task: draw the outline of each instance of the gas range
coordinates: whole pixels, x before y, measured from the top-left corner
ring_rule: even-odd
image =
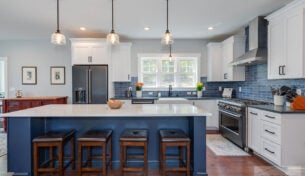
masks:
[[[243,106],[256,105],[266,105],[271,103],[266,102],[253,100],[247,99],[240,99],[234,98],[232,99],[225,99],[219,100],[220,103],[224,103],[236,106],[245,107]]]

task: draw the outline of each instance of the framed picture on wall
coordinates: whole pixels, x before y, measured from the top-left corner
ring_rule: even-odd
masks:
[[[54,66],[50,67],[50,81],[52,85],[64,85],[65,83],[65,67],[63,66]]]
[[[25,85],[36,85],[37,83],[37,67],[33,66],[23,66],[22,69],[22,84]]]

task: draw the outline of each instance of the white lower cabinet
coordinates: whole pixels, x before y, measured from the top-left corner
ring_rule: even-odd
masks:
[[[301,114],[289,113],[283,114],[266,111],[253,108],[248,108],[248,146],[255,152],[260,156],[265,159],[280,167],[284,171],[292,167],[305,167],[305,138],[301,136],[305,133],[305,115]]]
[[[206,117],[206,126],[207,130],[218,130],[219,128],[219,120],[218,105],[217,107],[218,100],[192,100],[192,104],[209,112],[212,113],[212,116],[210,116]]]

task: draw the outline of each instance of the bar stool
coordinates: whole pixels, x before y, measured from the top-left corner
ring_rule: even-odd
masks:
[[[80,175],[81,176],[83,172],[102,172],[102,175],[105,176],[107,173],[107,167],[112,167],[112,130],[90,130],[86,132],[83,135],[77,139],[78,143],[78,175]],[[93,156],[92,151],[93,147],[99,147],[103,150],[101,155],[94,154]],[[101,159],[102,161],[102,167],[93,167],[92,165],[92,161],[95,160],[99,160]],[[83,148],[87,149],[87,156],[84,165],[83,164]]]
[[[41,174],[39,173],[51,173],[56,172],[60,175],[64,175],[64,171],[71,163],[72,165],[72,169],[75,169],[75,161],[74,142],[76,130],[59,130],[57,131],[51,131],[47,132],[44,136],[40,136],[33,139],[32,141],[34,149],[33,153],[34,161],[34,176],[37,176]],[[69,141],[70,145],[70,155],[65,157],[64,152],[64,148]],[[41,149],[45,149],[48,147],[49,151],[49,158],[47,159],[45,150],[43,154],[41,153]],[[57,156],[54,156],[54,148],[57,148]],[[69,159],[68,160],[67,164],[64,164],[65,159]],[[58,167],[54,166],[56,165],[56,161],[58,161]],[[44,161],[40,161],[41,158]]]
[[[186,172],[187,176],[190,176],[190,139],[182,130],[170,129],[168,130],[161,130],[159,131],[160,139],[160,160],[161,160],[160,164],[161,176],[165,176],[166,172]],[[179,166],[181,167],[173,167],[167,168],[166,165],[166,159],[168,158],[179,159]],[[179,155],[177,155],[171,156],[167,155],[166,150],[167,147],[178,147],[179,149]],[[186,163],[184,162],[183,157],[183,150],[184,146],[186,149]]]
[[[149,175],[148,174],[148,145],[147,147],[148,141],[148,131],[146,130],[126,130],[121,134],[120,139],[120,176],[123,176],[124,172],[143,172],[145,176]],[[139,158],[143,159],[144,163],[143,167],[132,167],[127,165],[128,161],[131,161],[127,159],[136,159]],[[128,154],[127,149],[129,147],[143,147],[144,150],[143,155],[134,155]]]

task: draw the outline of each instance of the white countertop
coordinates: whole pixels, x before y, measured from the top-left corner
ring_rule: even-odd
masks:
[[[162,117],[169,116],[173,117],[186,116],[211,116],[211,113],[205,110],[192,105],[186,104],[125,104],[119,109],[111,109],[105,104],[54,104],[52,105],[48,105],[27,109],[4,114],[0,114],[0,117],[63,117],[152,117]]]

